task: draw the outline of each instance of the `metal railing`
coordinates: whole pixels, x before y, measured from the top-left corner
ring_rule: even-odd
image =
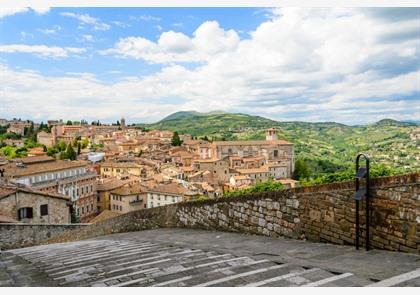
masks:
[[[356,238],[355,245],[357,250],[359,249],[360,229],[360,223],[359,202],[365,198],[365,206],[366,212],[365,216],[366,234],[365,243],[366,251],[368,251],[370,246],[369,239],[369,219],[370,215],[369,184],[369,176],[370,160],[368,155],[362,153],[357,155],[356,160],[356,173],[355,177],[356,193],[354,194],[354,198],[356,202]],[[360,159],[362,156],[365,160],[365,167],[360,167]],[[360,180],[365,178],[365,188],[360,188]]]

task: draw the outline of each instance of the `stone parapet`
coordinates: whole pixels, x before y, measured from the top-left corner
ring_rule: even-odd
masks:
[[[164,227],[188,227],[255,234],[325,242],[343,245],[354,245],[355,235],[355,203],[353,199],[354,182],[343,182],[324,185],[289,189],[253,194],[242,197],[229,197],[211,200],[188,202],[135,211],[91,225],[77,225],[59,230],[54,226],[39,228],[34,228],[32,233],[20,230],[18,225],[0,225],[0,247],[6,249],[46,243],[71,241],[113,233],[136,231]],[[371,244],[373,248],[405,252],[420,253],[420,173],[378,178],[372,180],[372,215],[370,216]],[[361,212],[361,245],[365,242],[364,229],[365,218],[362,201]],[[36,237],[29,240],[24,234],[31,236],[39,234],[40,238]],[[15,228],[15,236],[11,237]]]

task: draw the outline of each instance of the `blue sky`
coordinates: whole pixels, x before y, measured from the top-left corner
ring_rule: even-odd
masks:
[[[82,119],[112,122],[125,115],[128,122],[154,122],[173,112],[181,110],[242,112],[284,121],[335,121],[349,124],[370,123],[386,117],[402,120],[420,120],[420,66],[419,62],[420,40],[420,8],[379,8],[327,9],[287,8],[281,9],[239,8],[52,8],[48,9],[0,9],[0,74],[2,89],[0,93],[0,118],[22,117],[38,121],[58,118],[78,120]]]

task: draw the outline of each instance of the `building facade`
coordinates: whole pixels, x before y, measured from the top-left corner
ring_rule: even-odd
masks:
[[[34,190],[27,187],[21,187],[10,185],[0,185],[0,216],[4,216],[21,223],[46,224],[66,224],[71,223],[70,210],[71,203],[68,197],[64,195],[55,193],[48,193]]]

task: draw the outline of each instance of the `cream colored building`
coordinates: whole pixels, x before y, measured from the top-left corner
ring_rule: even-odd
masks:
[[[123,174],[128,174],[134,176],[140,177],[142,175],[143,167],[143,166],[137,163],[133,162],[105,162],[101,164],[100,173],[101,171],[101,176],[106,177],[115,177],[119,176]]]

